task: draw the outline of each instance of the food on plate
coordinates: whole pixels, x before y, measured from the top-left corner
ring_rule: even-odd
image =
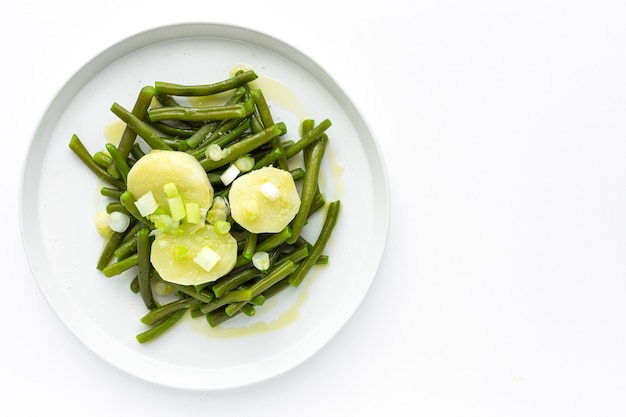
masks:
[[[270,297],[289,287],[298,287],[313,266],[329,262],[324,251],[339,216],[340,200],[327,201],[318,181],[328,140],[329,118],[317,123],[310,119],[301,120],[301,132],[296,139],[286,139],[287,127],[284,122],[276,122],[263,93],[252,82],[259,76],[252,70],[238,70],[231,78],[212,83],[193,85],[158,82],[142,88],[131,111],[115,101],[109,110],[126,125],[118,143],[106,143],[102,150],[90,154],[78,134],[72,135],[68,146],[104,184],[99,191],[107,201],[106,213],[97,215],[97,229],[107,240],[95,266],[107,277],[130,277],[130,290],[140,295],[149,312],[139,320],[149,328],[135,336],[138,342],[145,343],[163,334],[189,312],[192,318],[204,317],[212,328],[241,313],[250,316]],[[321,229],[307,233],[317,238],[309,242],[301,232],[310,230],[309,219],[315,215],[323,216]],[[209,96],[208,105],[198,105],[203,101],[190,99]],[[216,97],[226,97],[221,104],[215,104]]]

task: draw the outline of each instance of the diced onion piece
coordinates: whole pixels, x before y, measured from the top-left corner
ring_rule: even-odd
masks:
[[[185,207],[186,217],[187,222],[194,224],[201,224],[202,219],[201,218],[201,211],[198,203],[185,203]]]
[[[230,209],[227,201],[224,197],[217,196],[214,200],[211,209],[207,213],[205,217],[207,222],[214,224],[219,221],[223,221],[227,219],[230,213]]]
[[[95,221],[96,227],[99,234],[104,237],[109,237],[113,232],[109,225],[109,218],[108,220],[109,215],[106,211],[102,211],[96,214]]]
[[[221,256],[216,252],[209,247],[205,246],[200,249],[197,255],[193,259],[193,261],[204,269],[205,271],[210,272],[220,260]]]
[[[274,201],[280,196],[280,191],[272,182],[268,181],[266,181],[260,186],[259,190],[263,196],[264,196],[269,199],[269,200]]]
[[[207,215],[209,211],[209,209],[202,207],[200,207],[200,220],[199,224],[200,224],[204,223],[207,218]]]
[[[113,231],[120,233],[126,231],[130,223],[130,218],[127,214],[117,211],[111,212],[108,218],[109,226]]]
[[[165,193],[168,198],[172,198],[179,195],[179,193],[175,184],[173,183],[165,183],[163,187]]]
[[[213,161],[217,161],[221,160],[224,156],[224,152],[221,147],[217,144],[209,144],[205,152],[205,156],[209,159]]]
[[[152,192],[153,191],[148,191],[135,201],[135,205],[141,215],[145,217],[155,212],[158,207],[158,204]]]
[[[237,167],[236,165],[232,164],[221,174],[220,178],[222,182],[224,185],[228,185],[234,181],[240,173],[241,172]]]
[[[170,210],[170,214],[172,218],[177,221],[184,219],[186,214],[185,211],[185,206],[182,197],[179,195],[173,196],[175,197],[168,198],[168,203]]]
[[[254,166],[255,162],[255,160],[252,156],[248,155],[246,155],[239,157],[234,163],[234,165],[242,172],[248,172],[252,170]]]
[[[166,214],[152,214],[149,218],[154,224],[157,229],[164,232],[173,233],[178,230],[179,226],[180,226],[180,222],[173,219],[170,215]]]
[[[255,268],[262,271],[266,271],[270,266],[270,261],[268,252],[260,251],[259,252],[255,252],[252,257],[252,262]]]
[[[214,223],[214,229],[217,234],[222,235],[229,233],[230,229],[231,229],[231,225],[228,221],[222,220],[221,220]]]

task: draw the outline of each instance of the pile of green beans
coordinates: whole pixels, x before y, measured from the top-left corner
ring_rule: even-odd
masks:
[[[317,124],[311,119],[303,120],[299,140],[284,140],[286,126],[283,122],[275,123],[268,104],[261,90],[250,85],[258,76],[253,70],[238,71],[233,77],[215,83],[199,85],[184,85],[162,82],[142,88],[131,111],[116,102],[109,109],[126,125],[118,145],[107,144],[104,151],[90,153],[76,133],[70,138],[69,147],[92,172],[106,184],[100,188],[101,195],[109,200],[106,209],[108,213],[119,211],[128,215],[132,221],[124,233],[114,232],[107,240],[95,266],[107,277],[116,277],[129,270],[130,290],[140,296],[149,312],[139,320],[149,327],[135,337],[140,344],[150,341],[167,331],[189,311],[192,318],[204,317],[210,326],[214,327],[242,313],[250,317],[268,299],[286,288],[299,286],[314,265],[328,263],[328,256],[323,253],[338,218],[341,201],[326,201],[318,182],[321,164],[328,141],[326,130],[332,125],[328,118]],[[245,154],[254,158],[254,170],[271,165],[290,172],[295,181],[301,182],[301,207],[293,220],[282,232],[257,234],[248,232],[229,217],[231,232],[238,242],[238,257],[234,270],[217,280],[203,285],[187,286],[164,281],[150,263],[153,223],[138,212],[134,197],[126,188],[126,177],[133,164],[153,149],[186,152],[194,156],[204,168],[217,196],[228,199],[229,186],[222,185],[220,177],[226,166]],[[325,210],[322,228],[314,242],[307,241],[301,234],[311,215]],[[183,101],[186,97],[215,95],[219,93],[231,94],[221,105],[194,107]],[[270,253],[270,268],[263,272],[252,265],[252,256],[257,250]],[[225,150],[225,157],[217,161],[207,158],[204,151],[212,144],[217,144]],[[295,155],[302,155],[303,167],[288,168]]]

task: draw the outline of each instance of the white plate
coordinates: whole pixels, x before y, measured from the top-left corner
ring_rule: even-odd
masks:
[[[283,373],[306,360],[334,336],[356,310],[373,281],[385,246],[389,219],[389,194],[386,172],[375,139],[354,105],[325,71],[305,55],[275,38],[244,28],[212,24],[186,24],[159,28],[138,34],[107,49],[81,68],[60,91],[46,112],[33,139],[23,173],[20,215],[25,251],[34,276],[55,313],[85,345],[111,364],[133,375],[162,385],[190,389],[218,389],[252,384]],[[99,183],[67,147],[72,134],[77,133],[91,153],[104,148],[104,128],[117,119],[108,111],[114,100],[131,109],[141,86],[161,81],[195,84],[227,79],[234,64],[249,64],[260,76],[278,80],[299,98],[307,116],[316,120],[331,119],[330,142],[321,182],[328,200],[342,199],[342,212],[327,251],[331,264],[319,268],[299,287],[280,294],[258,310],[253,320],[238,316],[222,329],[211,329],[204,319],[188,318],[153,343],[139,345],[134,336],[146,328],[138,320],[146,311],[139,297],[128,290],[128,276],[107,279],[94,267],[103,242],[94,228],[94,216],[103,204],[99,196]],[[297,139],[297,121],[293,103],[279,107],[284,98],[270,94],[269,100],[276,119],[287,122],[289,137]]]

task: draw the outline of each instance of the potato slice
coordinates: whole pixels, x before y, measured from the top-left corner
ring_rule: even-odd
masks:
[[[200,208],[209,209],[212,204],[214,192],[206,173],[198,161],[192,156],[184,152],[161,150],[153,150],[135,163],[128,173],[127,182],[128,189],[137,200],[151,190],[160,208],[169,212],[167,197],[164,190],[164,185],[173,182],[185,202],[199,204]]]
[[[202,226],[188,224],[180,225],[180,233],[158,233],[151,247],[151,263],[162,278],[166,281],[183,285],[198,285],[213,281],[223,276],[232,270],[237,260],[237,241],[230,233],[222,234],[217,234],[211,225]],[[198,264],[194,259],[204,248],[208,248],[219,256],[219,260],[208,271]]]
[[[229,195],[231,214],[234,220],[244,228],[253,233],[277,233],[284,229],[296,215],[300,206],[300,198],[293,178],[289,172],[273,167],[265,167],[248,173],[239,177],[232,183]]]

